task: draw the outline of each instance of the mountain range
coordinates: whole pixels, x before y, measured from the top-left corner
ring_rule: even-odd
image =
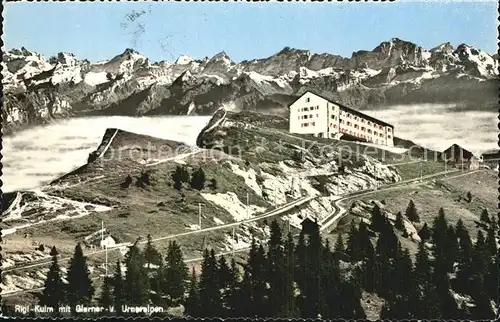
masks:
[[[354,52],[350,58],[328,53],[318,54],[305,50],[286,47],[268,58],[234,62],[224,51],[210,58],[196,59],[183,55],[174,62],[163,61],[153,62],[133,49],[129,49],[107,61],[93,62],[77,59],[72,53],[60,53],[47,59],[37,53],[24,48],[11,50],[3,54],[2,69],[2,84],[4,89],[3,132],[8,134],[23,127],[45,123],[58,118],[99,115],[141,116],[146,115],[210,115],[220,107],[230,110],[251,110],[272,114],[287,115],[287,105],[306,90],[313,90],[334,100],[358,109],[372,109],[394,105],[428,103],[455,103],[458,110],[494,110],[496,103],[499,57],[462,43],[455,48],[449,42],[430,49],[425,49],[413,43],[393,37],[373,49]]]

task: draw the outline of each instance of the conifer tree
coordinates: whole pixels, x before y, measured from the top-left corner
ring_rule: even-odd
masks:
[[[343,240],[342,235],[343,234],[339,233],[334,247],[334,251],[337,253],[345,253],[345,248]]]
[[[323,292],[321,282],[321,255],[323,252],[323,247],[319,231],[319,227],[316,222],[312,227],[311,231],[307,232],[306,251],[307,255],[303,264],[305,268],[304,280],[305,282],[302,286],[299,299],[300,299],[300,309],[304,318],[316,318],[322,305],[324,300],[321,296],[322,292]]]
[[[225,294],[225,304],[227,307],[227,311],[229,316],[234,316],[235,310],[238,305],[237,303],[239,299],[239,282],[240,278],[239,269],[233,256],[231,260],[230,269],[230,278],[228,282],[227,290],[227,294]]]
[[[205,186],[205,181],[206,179],[205,174],[202,168],[200,167],[199,169],[194,172],[193,171],[192,177],[190,183],[191,188],[198,190],[203,190]]]
[[[146,246],[144,250],[144,258],[148,269],[150,269],[152,265],[159,266],[162,260],[161,257],[160,253],[154,247],[152,242],[152,238],[150,234],[148,234],[147,237],[147,241]]]
[[[412,199],[410,201],[406,209],[405,214],[409,221],[410,220],[412,222],[419,222],[420,220],[420,218],[418,214],[415,206]]]
[[[494,257],[497,256],[497,246],[496,235],[496,220],[493,218],[490,222],[490,223],[487,230],[486,242],[488,251],[489,251],[489,255]]]
[[[166,283],[165,272],[165,267],[163,261],[160,256],[160,260],[158,266],[153,272],[153,273],[150,277],[150,290],[151,288],[150,297],[151,301],[154,305],[161,306],[165,304],[164,297],[164,293],[167,287]]]
[[[132,246],[130,246],[125,258],[126,272],[123,287],[125,300],[127,305],[143,306],[149,303],[150,296],[149,287],[150,289],[148,271],[145,265],[144,257],[137,245],[135,242]]]
[[[385,218],[382,214],[379,206],[377,205],[379,204],[375,204],[372,210],[371,215],[371,229],[374,231],[379,231],[383,228],[384,222],[384,218]]]
[[[405,228],[402,214],[400,213],[402,212],[398,212],[396,216],[395,224],[395,228],[402,232],[405,231]]]
[[[458,264],[458,270],[456,276],[456,291],[464,293],[468,290],[471,282],[472,274],[472,262],[473,248],[471,239],[468,232],[463,224],[462,220],[460,218],[456,226],[456,234],[458,238],[458,254],[457,258]]]
[[[182,190],[183,174],[183,170],[181,166],[179,165],[178,165],[175,170],[172,174],[171,176],[173,181],[174,181],[174,188],[180,192]]]
[[[435,287],[432,280],[432,267],[428,252],[423,241],[421,241],[418,247],[418,251],[416,255],[415,265],[413,273],[415,284],[415,288],[417,291],[418,298],[416,301],[414,308],[415,312],[419,312],[417,318],[436,319],[440,318],[440,309],[436,297]]]
[[[453,266],[458,257],[459,253],[459,247],[457,237],[454,229],[452,225],[449,225],[447,229],[446,235],[445,250],[447,271],[450,272],[453,270]]]
[[[216,280],[218,284],[217,288],[221,291],[221,313],[218,317],[225,317],[229,316],[230,312],[230,306],[229,306],[231,299],[230,300],[232,288],[230,287],[234,287],[234,279],[233,272],[226,262],[225,256],[222,255],[219,259],[217,266],[217,278]]]
[[[268,261],[268,269],[267,267],[269,287],[268,291],[269,301],[269,316],[280,317],[284,310],[285,302],[285,298],[283,293],[285,286],[285,264],[284,249],[281,229],[277,221],[273,220],[270,229],[270,235],[269,248],[267,257]]]
[[[183,299],[185,291],[185,285],[189,275],[188,269],[183,257],[182,251],[176,241],[173,241],[169,243],[165,260],[165,268],[164,270],[165,286],[163,293],[167,296],[168,301],[172,304],[176,304]]]
[[[65,290],[68,303],[70,306],[73,314],[76,314],[76,305],[90,305],[94,292],[94,288],[91,281],[86,261],[80,244],[79,242],[75,248],[74,254],[70,262],[67,276],[68,284]]]
[[[219,316],[222,312],[222,303],[218,280],[217,279],[218,274],[217,259],[216,261],[214,250],[209,251],[206,248],[203,256],[202,269],[199,284],[199,316]]]
[[[493,310],[489,296],[487,295],[484,287],[485,283],[481,274],[476,274],[474,277],[473,288],[471,291],[471,296],[474,302],[475,306],[471,310],[471,320],[492,320],[495,318],[495,314]]]
[[[422,241],[428,241],[431,237],[431,232],[427,224],[428,223],[424,223],[424,224],[418,233],[418,234]]]
[[[444,267],[446,267],[446,242],[448,225],[443,208],[440,208],[438,216],[434,219],[433,223],[432,234],[432,238],[434,245],[434,250],[435,263]]]
[[[295,295],[294,279],[295,261],[295,257],[293,236],[291,232],[288,232],[286,240],[284,246],[285,266],[284,281],[283,294],[284,300],[284,304],[282,318],[295,318],[299,317],[297,311]]]
[[[113,281],[112,280],[109,276],[105,276],[103,281],[103,285],[101,291],[98,301],[99,306],[104,307],[107,311],[113,305],[112,290],[112,285]],[[108,315],[105,312],[104,315]]]
[[[485,223],[488,224],[490,223],[490,220],[489,215],[487,209],[483,209],[480,216],[480,221]]]
[[[350,227],[350,229],[348,233],[348,236],[346,248],[346,252],[351,258],[352,259],[357,258],[356,251],[357,253],[357,240],[356,242],[357,236],[357,228],[355,223],[354,220],[351,220]]]
[[[113,298],[114,310],[117,314],[119,316],[123,315],[122,314],[122,305],[125,304],[124,283],[121,270],[121,266],[120,261],[117,261],[112,283],[113,285]]]
[[[189,288],[188,295],[184,302],[185,310],[185,315],[193,317],[199,317],[199,307],[200,303],[198,283],[194,267],[192,268],[191,277],[189,283]]]
[[[55,246],[53,246],[50,253],[52,257],[52,262],[44,284],[44,288],[40,300],[40,305],[45,305],[45,306],[53,308],[55,316],[59,316],[59,307],[64,304],[65,300],[64,285],[61,277],[61,273],[57,258],[58,254]]]

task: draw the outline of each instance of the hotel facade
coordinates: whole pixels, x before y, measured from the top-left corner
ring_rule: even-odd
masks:
[[[367,142],[381,145],[394,146],[394,127],[387,123],[365,114],[329,100],[323,97],[308,91],[300,97],[289,106],[290,114],[289,129],[290,133],[307,134],[325,138],[339,139],[344,135],[348,135]]]

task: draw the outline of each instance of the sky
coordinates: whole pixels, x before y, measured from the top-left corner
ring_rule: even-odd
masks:
[[[456,46],[464,42],[492,54],[496,52],[497,23],[496,18],[497,3],[493,1],[469,2],[460,1],[432,2],[403,1],[388,3],[358,3],[344,2],[322,3],[272,2],[268,3],[224,2],[119,2],[35,2],[5,3],[4,18],[4,49],[23,48],[41,53],[47,58],[59,52],[72,52],[77,58],[97,61],[109,59],[129,48],[133,48],[153,61],[167,60],[172,61],[181,55],[187,55],[199,59],[224,51],[235,61],[268,57],[287,47],[306,49],[316,53],[324,52],[350,57],[353,52],[360,50],[371,50],[381,43],[394,37],[410,41],[429,49],[447,41]]]

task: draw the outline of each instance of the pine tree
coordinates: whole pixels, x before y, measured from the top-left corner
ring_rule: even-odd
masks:
[[[454,263],[455,263],[458,257],[459,253],[459,247],[456,234],[454,229],[452,225],[449,225],[447,229],[446,236],[445,251],[446,257],[445,255],[446,260],[447,270],[448,272],[452,272]]]
[[[225,304],[227,309],[228,316],[234,316],[235,310],[238,305],[237,303],[239,299],[238,297],[239,295],[239,270],[234,257],[231,260],[229,272],[230,272],[230,276],[227,287],[227,292],[224,297]]]
[[[471,296],[474,302],[475,307],[471,309],[471,320],[492,320],[496,317],[492,307],[490,299],[485,290],[483,286],[485,285],[482,274],[476,274],[474,277],[474,281],[471,285],[475,285],[471,291]]]
[[[153,273],[150,277],[150,290],[151,288],[150,297],[151,301],[154,305],[161,306],[165,304],[164,296],[165,296],[164,292],[166,289],[165,266],[160,256],[160,261],[157,268],[153,272]]]
[[[496,220],[493,218],[490,223],[487,230],[486,242],[488,251],[489,251],[489,255],[494,257],[497,256],[497,250],[496,231]]]
[[[141,253],[136,242],[134,245],[130,246],[127,254],[125,258],[125,264],[127,269],[125,274],[124,289],[124,299],[128,305],[143,306],[148,304],[150,296],[149,291],[149,280],[148,271],[145,265],[144,257]]]
[[[383,228],[384,222],[384,217],[381,212],[380,207],[377,205],[379,204],[375,204],[372,210],[371,215],[371,229],[374,231],[379,231]]]
[[[350,227],[350,229],[348,233],[348,237],[347,241],[346,252],[350,257],[353,261],[355,257],[356,259],[357,257],[356,253],[357,251],[357,228],[355,223],[354,220],[351,220]],[[373,225],[373,220],[372,223]]]
[[[59,307],[65,302],[64,285],[61,276],[60,268],[58,262],[57,257],[58,253],[54,245],[49,253],[52,257],[52,263],[47,276],[42,293],[40,300],[40,305],[44,305],[48,307],[52,307],[54,311],[54,315],[59,317]]]
[[[202,168],[200,167],[199,169],[194,172],[193,171],[192,177],[190,183],[191,188],[195,189],[200,191],[204,189],[205,185],[205,181],[206,179],[205,174]]]
[[[178,165],[175,170],[172,174],[171,176],[173,181],[174,181],[174,188],[180,192],[182,190],[183,174],[183,170],[181,166],[179,165]]]
[[[490,220],[489,215],[487,209],[483,209],[480,216],[480,221],[485,223],[488,224],[490,223]]]
[[[472,264],[473,248],[471,239],[468,232],[463,224],[462,220],[460,218],[456,226],[456,234],[458,238],[458,254],[457,258],[458,264],[458,270],[456,276],[456,291],[461,293],[465,293],[469,288],[471,282],[472,276]]]
[[[268,261],[268,265],[267,269],[268,275],[268,281],[270,286],[268,290],[269,306],[269,316],[280,317],[284,311],[285,301],[283,294],[285,283],[285,268],[284,255],[283,251],[284,249],[281,229],[277,221],[273,220],[270,227],[270,235],[269,248],[267,257]]]
[[[345,248],[343,240],[342,235],[343,234],[339,233],[334,247],[334,251],[337,253],[345,253]]]
[[[412,222],[419,222],[420,220],[420,218],[418,214],[415,206],[412,200],[411,199],[406,209],[405,216]]]
[[[439,305],[436,295],[435,287],[432,278],[431,262],[426,248],[424,242],[420,242],[416,256],[414,271],[415,288],[419,297],[415,304],[414,308],[415,312],[418,312],[418,318],[427,319],[437,319],[441,317]]]
[[[90,305],[94,292],[94,288],[91,281],[86,261],[80,244],[79,242],[75,248],[75,251],[73,257],[70,261],[67,277],[68,283],[66,287],[66,295],[73,314],[76,314],[76,305]]]
[[[472,200],[472,195],[470,191],[468,191],[466,195],[467,201],[469,204]]]
[[[199,307],[200,303],[198,283],[194,267],[193,267],[189,284],[189,288],[188,295],[184,303],[186,316],[195,317],[201,316],[199,314]]]
[[[179,245],[174,240],[168,244],[167,255],[165,259],[165,270],[164,268],[165,286],[163,292],[167,297],[170,304],[176,304],[183,298],[185,291],[185,285],[189,276],[189,272],[185,262],[184,261],[182,252]]]
[[[284,283],[283,291],[284,303],[283,311],[281,317],[286,318],[295,318],[299,317],[296,305],[295,292],[294,279],[295,261],[295,257],[293,236],[291,232],[288,232],[284,247],[285,264]]]
[[[218,317],[225,317],[229,316],[230,312],[230,308],[229,304],[231,299],[231,289],[234,285],[234,278],[233,273],[231,269],[228,265],[224,255],[222,255],[219,259],[217,266],[217,278],[216,280],[218,284],[217,288],[221,291],[221,313]]]
[[[402,232],[405,231],[405,227],[402,214],[400,213],[402,212],[398,212],[396,216],[395,224],[395,228]]]
[[[199,316],[220,316],[222,312],[222,301],[219,287],[219,283],[217,279],[218,275],[217,259],[216,261],[214,250],[209,251],[206,249],[203,256],[202,268],[199,285]]]
[[[114,309],[118,316],[121,316],[123,312],[122,311],[122,306],[125,302],[124,286],[124,282],[122,277],[121,266],[120,261],[117,261],[112,283],[113,285],[113,299]]]
[[[98,301],[99,306],[103,307],[106,309],[108,309],[113,305],[112,290],[111,291],[113,281],[110,277],[106,276],[105,276],[103,281],[103,285],[101,291]],[[104,315],[108,315],[105,312]]]
[[[446,267],[446,241],[447,237],[448,225],[443,208],[440,208],[438,216],[434,219],[432,231],[432,238],[434,245],[434,252],[435,262],[439,265]]]
[[[146,246],[144,250],[144,258],[148,269],[150,269],[152,265],[159,266],[162,260],[161,257],[160,253],[155,249],[152,242],[152,238],[150,234],[148,234],[147,238],[147,242]]]
[[[424,223],[424,224],[418,233],[418,234],[422,241],[426,241],[430,239],[432,234],[427,224],[428,223]]]

